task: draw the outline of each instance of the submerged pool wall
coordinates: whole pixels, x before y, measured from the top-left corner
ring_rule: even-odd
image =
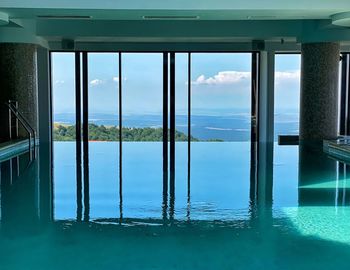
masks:
[[[338,161],[329,157],[318,144],[307,144],[303,143],[299,145],[299,160],[298,185],[300,188],[298,189],[299,205],[302,206],[318,205],[322,202],[323,204],[332,205],[334,204],[334,188],[318,188],[329,181],[329,179],[338,179]]]

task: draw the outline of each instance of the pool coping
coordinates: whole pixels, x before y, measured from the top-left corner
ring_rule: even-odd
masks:
[[[29,140],[27,139],[17,139],[19,140],[14,140],[2,143],[0,143],[0,162],[2,162],[12,158],[13,157],[28,152],[29,148]],[[39,145],[39,141],[40,140],[36,139],[36,146]],[[34,139],[32,139],[32,149],[34,146]]]

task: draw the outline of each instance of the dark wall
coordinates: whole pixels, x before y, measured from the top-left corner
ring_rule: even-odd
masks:
[[[36,45],[28,44],[0,43],[0,143],[9,139],[8,110],[4,105],[9,99],[18,101],[20,110],[31,125],[36,131],[38,126],[38,107],[37,74],[37,49]],[[20,137],[27,137],[26,133],[21,127],[20,132]]]

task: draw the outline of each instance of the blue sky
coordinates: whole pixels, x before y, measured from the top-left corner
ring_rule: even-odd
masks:
[[[192,85],[192,114],[201,114],[224,111],[250,112],[250,65],[251,57],[249,53],[192,53],[191,81]],[[124,114],[156,114],[162,112],[162,53],[122,53],[123,110]],[[118,113],[118,106],[118,54],[114,53],[89,53],[89,103],[90,113]],[[300,55],[276,55],[275,112],[291,111],[297,111],[299,106]],[[65,112],[70,113],[74,112],[74,53],[54,53],[52,57],[54,113],[61,113]],[[176,105],[178,114],[184,114],[187,109],[187,54],[180,53],[176,55]]]

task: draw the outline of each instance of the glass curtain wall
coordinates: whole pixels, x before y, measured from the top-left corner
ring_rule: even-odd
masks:
[[[80,188],[87,192],[80,196],[78,191],[76,169],[67,167],[75,163],[75,109],[74,54],[52,53],[53,81],[64,84],[69,79],[61,78],[60,71],[66,76],[71,78],[68,87],[60,98],[58,86],[53,86],[53,93],[55,120],[60,116],[63,130],[71,126],[72,134],[58,132],[55,124],[54,134],[64,140],[66,145],[72,144],[70,151],[64,144],[59,150],[55,142],[56,153],[61,155],[55,157],[55,163],[62,175],[55,178],[55,218],[59,219],[74,218],[78,216],[79,205],[86,204],[88,211],[83,212],[88,219],[125,217],[130,218],[164,218],[164,204],[169,203],[169,214],[172,210],[172,217],[179,219],[215,218],[213,213],[228,217],[234,211],[249,210],[251,111],[251,69],[252,53],[175,53],[175,65],[168,59],[166,74],[164,72],[164,53],[86,53],[86,62],[80,60],[81,99],[82,119],[87,116],[88,122],[88,159],[84,156],[85,146],[82,150],[84,168]],[[175,194],[165,201],[162,193],[164,180],[163,167],[163,118],[170,116],[171,99],[170,89],[173,74],[175,87]],[[163,115],[164,76],[167,77],[168,111]],[[172,181],[170,175],[165,175],[167,184]],[[68,57],[71,62],[66,64],[61,58]],[[70,117],[63,117],[71,111]]]
[[[176,209],[176,219],[184,219],[188,216],[188,212],[190,204],[191,188],[191,171],[190,157],[191,151],[189,143],[189,133],[191,133],[189,126],[191,120],[189,108],[190,96],[191,91],[189,82],[190,76],[189,71],[191,59],[191,53],[175,53],[175,87],[176,91],[175,100],[175,147],[175,167],[176,171],[175,176],[175,198],[176,204],[172,206]]]
[[[53,159],[55,162],[53,173],[54,189],[54,219],[72,219],[76,218],[76,191],[77,187],[76,182],[76,153],[75,112],[76,107],[75,102],[75,53],[51,53],[52,87],[52,91],[53,145]]]
[[[276,54],[275,59],[275,86],[274,119],[274,133],[275,144],[274,151],[274,177],[273,187],[274,207],[284,207],[296,205],[298,200],[298,165],[299,149],[297,145],[278,145],[278,135],[299,135],[299,129],[300,83],[300,68],[301,58],[300,54]],[[282,196],[288,192],[289,196]]]
[[[119,109],[119,53],[88,53],[88,113],[89,157],[89,180],[90,218],[112,218],[120,215],[118,206],[119,202],[118,193],[119,195]]]
[[[122,112],[123,122],[122,136],[123,144],[122,164],[123,168],[123,215],[126,217],[146,217],[161,218],[163,171],[163,146],[162,142],[163,138],[163,53],[122,53],[122,98],[123,108]]]
[[[278,141],[278,135],[299,135],[299,123],[300,89],[300,68],[301,58],[300,54],[276,54],[275,59],[275,82],[274,123],[275,141]]]
[[[248,209],[249,201],[250,166],[251,101],[251,53],[192,53],[191,72],[191,127],[193,139],[191,146],[191,218],[213,218],[210,213],[220,213],[222,218],[242,209]],[[206,216],[199,214],[203,208],[207,209]]]

